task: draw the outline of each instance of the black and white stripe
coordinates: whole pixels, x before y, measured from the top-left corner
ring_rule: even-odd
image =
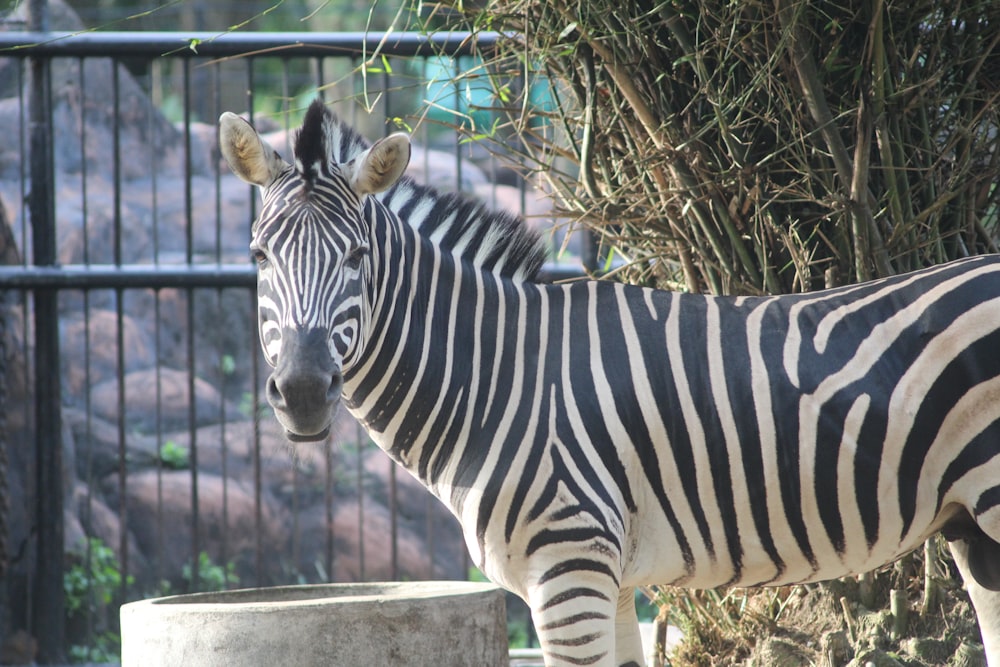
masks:
[[[258,173],[265,201],[252,246],[260,252],[261,340],[275,370],[272,403],[292,437],[319,437],[338,395],[380,446],[435,493],[459,518],[475,561],[487,575],[529,602],[548,665],[643,664],[632,602],[634,585],[659,583],[695,587],[776,585],[832,578],[873,569],[906,553],[940,530],[950,539],[980,619],[991,666],[1000,667],[1000,483],[1000,257],[973,258],[890,279],[814,294],[761,298],[725,298],[670,293],[604,282],[546,285],[533,281],[542,257],[537,241],[516,219],[487,212],[481,205],[430,191],[404,178],[379,191],[360,192],[351,184],[398,166],[380,141],[373,148],[315,104],[297,141],[295,167],[280,161],[241,163],[239,141],[253,141],[235,115],[222,120],[222,147],[237,174]]]

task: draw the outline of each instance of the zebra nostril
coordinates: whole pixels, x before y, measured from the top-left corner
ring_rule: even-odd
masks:
[[[274,407],[280,409],[285,408],[285,403],[284,396],[281,391],[277,381],[273,374],[267,380],[265,392],[268,402]]]
[[[339,400],[343,386],[343,375],[338,371],[336,371],[331,374],[331,381],[328,388],[327,395],[328,400],[334,401]]]
[[[274,373],[269,377],[266,386],[266,397],[273,407],[284,410],[296,410],[302,407],[310,408],[339,400],[343,384],[341,372],[333,372],[329,377],[329,383],[323,373],[314,373],[301,375]]]

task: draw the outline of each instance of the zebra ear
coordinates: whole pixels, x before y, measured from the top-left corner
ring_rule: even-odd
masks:
[[[396,133],[374,143],[370,148],[358,155],[343,168],[359,197],[384,191],[393,185],[403,174],[409,162],[411,150],[409,137],[403,133]]]
[[[245,182],[265,188],[271,184],[277,176],[289,166],[268,143],[263,140],[249,122],[237,115],[230,112],[224,112],[219,118],[219,139],[221,151],[234,173]]]

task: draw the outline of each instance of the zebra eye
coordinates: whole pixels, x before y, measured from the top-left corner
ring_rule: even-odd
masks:
[[[363,259],[368,252],[368,248],[365,246],[357,246],[350,251],[345,259],[346,267],[352,270],[357,270],[360,266]]]
[[[255,262],[259,265],[264,264],[267,260],[267,256],[265,252],[260,248],[255,246],[251,246],[250,251],[251,256]]]

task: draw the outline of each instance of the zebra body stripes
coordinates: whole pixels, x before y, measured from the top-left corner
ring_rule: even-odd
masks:
[[[250,246],[259,264],[259,316],[262,347],[274,369],[266,391],[291,440],[323,439],[340,401],[365,425],[375,442],[442,500],[459,518],[472,558],[490,578],[528,601],[547,665],[643,665],[632,590],[639,583],[698,587],[778,585],[839,577],[887,564],[942,530],[949,541],[974,603],[991,667],[1000,667],[1000,408],[1000,257],[974,258],[870,283],[806,295],[740,298],[677,294],[605,282],[544,285],[533,280],[543,258],[536,240],[517,219],[417,185],[402,176],[410,153],[407,137],[397,134],[370,145],[316,103],[308,110],[289,165],[244,120],[226,112],[220,120],[220,145],[235,174],[261,188],[263,203]]]

